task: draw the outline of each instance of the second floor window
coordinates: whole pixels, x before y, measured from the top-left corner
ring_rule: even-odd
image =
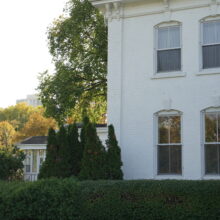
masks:
[[[216,20],[212,21],[206,21],[202,23],[202,37],[202,53],[203,69],[220,67],[220,20]]]
[[[181,48],[180,29],[180,25],[176,25],[174,26],[159,27],[156,29],[157,33],[157,72],[163,72],[180,71],[181,69]]]

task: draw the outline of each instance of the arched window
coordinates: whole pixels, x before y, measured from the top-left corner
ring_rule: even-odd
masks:
[[[155,27],[156,38],[156,43],[155,47],[156,51],[156,73],[165,72],[181,71],[181,23],[177,22],[170,22],[168,23],[162,23],[156,26]]]
[[[182,172],[182,152],[181,129],[181,112],[174,110],[170,111],[163,111],[159,112],[156,114],[157,118],[157,146],[156,144],[157,150],[157,171],[158,175],[165,174],[181,174]]]
[[[220,108],[209,108],[205,110],[204,109],[203,114],[204,118],[203,135],[205,159],[205,174],[212,175],[220,174]]]
[[[202,59],[202,69],[216,68],[220,67],[220,16],[215,16],[213,17],[208,17],[201,20],[201,41]]]

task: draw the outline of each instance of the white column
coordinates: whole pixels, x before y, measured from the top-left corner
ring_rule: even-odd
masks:
[[[108,78],[107,76],[108,84],[108,98],[107,96],[108,102],[108,124],[113,124],[114,126],[117,138],[120,145],[121,139],[121,124],[122,116],[121,118],[122,107],[121,102],[122,104],[122,71],[123,73],[122,64],[122,57],[123,53],[122,49],[123,27],[123,19],[119,17],[121,12],[122,8],[118,5],[112,4],[106,8],[111,8],[111,12],[108,11],[106,14],[108,15],[107,20],[108,18]]]

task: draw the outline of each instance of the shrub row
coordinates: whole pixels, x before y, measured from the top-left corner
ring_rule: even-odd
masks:
[[[185,219],[189,220],[206,219],[219,219],[220,215],[220,181],[143,181],[91,181],[79,182],[71,178],[62,180],[54,179],[43,180],[32,183],[12,183],[0,182],[0,219],[9,220],[72,220],[76,219],[95,220],[143,220],[147,219],[160,220]]]

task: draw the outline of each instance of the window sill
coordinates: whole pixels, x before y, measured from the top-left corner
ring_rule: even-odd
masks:
[[[176,180],[180,179],[183,179],[183,176],[181,174],[173,175],[164,175],[160,174],[162,175],[156,175],[155,178],[157,180],[161,180],[174,179],[178,179]]]
[[[211,69],[206,69],[200,70],[200,72],[195,75],[199,76],[206,75],[211,75],[220,74],[220,68],[215,68]]]
[[[179,71],[177,72],[171,72],[157,73],[152,76],[151,79],[157,79],[170,78],[185,77],[186,75],[187,74]]]
[[[220,179],[220,175],[216,175],[218,174],[214,175],[207,175],[203,176],[203,179],[206,180],[213,180],[211,179],[216,180],[214,179],[219,180]]]

